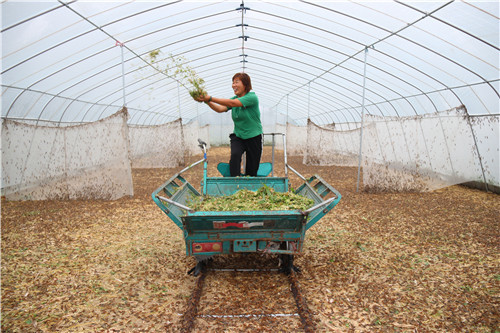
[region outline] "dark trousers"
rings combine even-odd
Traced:
[[[243,153],[246,152],[246,169],[245,175],[252,176],[256,176],[258,170],[261,157],[263,144],[262,139],[262,135],[247,139],[242,139],[238,137],[233,133],[230,136],[231,155],[230,160],[230,173],[232,177],[240,176],[241,172],[241,161]]]

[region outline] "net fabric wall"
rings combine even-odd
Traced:
[[[283,136],[281,135],[274,135],[274,141],[275,149],[282,150],[283,150]],[[282,124],[275,124],[274,134],[275,133],[279,133],[286,134],[286,126]],[[269,144],[272,145],[272,135],[267,135],[265,140],[269,140]]]
[[[127,120],[127,111],[124,109],[113,115],[96,122],[80,125],[63,127],[31,125],[9,120],[2,121],[2,193],[9,200],[85,199],[102,199],[113,200],[128,195],[133,195],[133,188],[129,156]]]
[[[483,174],[481,165],[479,161],[477,150],[487,146],[483,145],[477,148],[473,136],[470,123],[464,107],[460,107],[451,110],[415,117],[393,118],[384,118],[372,116],[366,116],[363,138],[363,182],[366,190],[375,191],[428,191],[460,183],[471,181],[483,181]],[[487,169],[492,170],[496,162],[488,162]],[[498,184],[498,176],[494,176],[496,180]]]
[[[304,154],[304,164],[313,165],[327,165],[350,166],[354,166],[358,165],[360,129],[342,131],[334,130],[332,124],[326,128],[318,126],[311,121],[308,121],[307,132],[307,147]]]
[[[500,188],[500,116],[473,117],[469,118],[475,135],[481,157],[481,161],[487,183]],[[477,158],[477,152],[475,151],[475,155]]]
[[[210,146],[209,125],[201,126],[200,128],[198,121],[193,121],[186,125],[183,125],[184,142],[184,146],[188,155],[198,155],[203,153],[202,149],[199,146],[198,138],[207,144],[207,150]]]
[[[164,168],[177,167],[183,165],[185,160],[184,153],[185,154],[182,124],[180,118],[178,120],[164,124],[155,126],[141,126],[129,125],[130,152],[132,163],[132,168]]]
[[[307,148],[307,143],[305,139],[307,136],[307,126],[297,126],[287,123],[286,128],[286,136],[287,154],[291,156],[298,156],[304,154]]]

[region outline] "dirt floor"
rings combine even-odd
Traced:
[[[315,318],[318,331],[343,332],[500,332],[500,225],[500,196],[456,185],[428,193],[356,193],[357,168],[335,167],[318,167],[303,165],[301,157],[289,157],[289,164],[306,177],[319,174],[344,196],[336,207],[307,232],[303,254],[296,257],[296,263],[302,270],[298,280]],[[186,257],[182,232],[152,201],[150,193],[181,168],[133,170],[135,196],[113,201],[50,201],[2,202],[1,268],[2,332],[149,332],[176,331],[196,279],[185,273],[196,263],[192,257]],[[300,331],[301,327],[285,276],[277,272],[212,272],[207,278],[194,331],[214,331]],[[277,267],[277,258],[258,255],[217,257],[213,264],[219,267]],[[209,176],[216,176],[216,164],[227,159],[229,148],[214,148],[209,151]],[[183,175],[199,190],[202,173],[201,164]],[[292,186],[297,188],[302,182],[294,175],[290,175]],[[276,168],[277,176],[284,175],[281,159]],[[270,152],[267,146],[263,161],[270,161]],[[270,313],[283,314],[277,317],[261,316]],[[200,160],[200,154],[186,162]],[[229,314],[241,317],[216,317]]]

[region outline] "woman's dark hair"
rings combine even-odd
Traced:
[[[236,80],[234,79],[238,79],[242,82],[245,87],[245,93],[247,93],[251,90],[252,90],[251,80],[249,75],[245,73],[237,73],[233,76],[232,81]]]

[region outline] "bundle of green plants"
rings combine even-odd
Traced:
[[[205,82],[191,67],[187,65],[188,62],[186,58],[182,56],[175,57],[170,53],[167,57],[161,57],[161,50],[152,50],[147,56],[147,61],[158,70],[179,81],[182,85],[191,87],[188,90],[190,94],[194,99],[206,95]]]
[[[243,189],[238,191],[232,195],[219,197],[211,196],[200,196],[193,198],[190,206],[196,211],[243,211],[266,210],[305,210],[315,205],[313,200],[299,195],[292,192],[278,192],[265,185],[258,190],[254,191]]]

